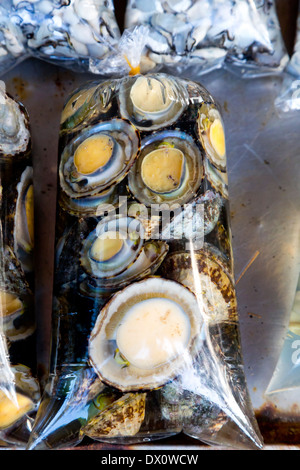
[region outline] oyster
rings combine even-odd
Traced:
[[[40,392],[37,380],[32,377],[29,367],[19,364],[11,367],[14,374],[14,378],[16,387],[16,401],[15,403],[6,396],[4,392],[0,389],[0,431],[9,428],[19,421],[23,416],[31,412],[35,409],[40,398]]]
[[[68,100],[65,105],[62,112],[61,117],[60,124],[62,129],[72,129],[82,122],[87,113],[91,110],[92,104],[92,98],[97,88],[97,84],[93,86],[92,84],[84,90],[81,89],[73,94]]]
[[[128,177],[128,186],[130,191],[137,200],[146,205],[158,203],[165,203],[169,205],[188,203],[196,194],[200,187],[203,175],[202,155],[200,149],[192,136],[184,132],[175,130],[170,130],[161,132],[155,133],[142,140],[140,157],[130,171]]]
[[[134,280],[140,279],[156,271],[168,252],[168,246],[165,242],[152,240],[145,240],[146,235],[143,223],[138,218],[121,216],[119,217],[105,217],[98,223],[96,228],[87,236],[83,242],[80,259],[82,267],[87,274],[87,278],[81,285],[81,290],[91,294],[110,292],[128,284]]]
[[[29,148],[31,143],[27,113],[22,105],[7,95],[4,82],[0,81],[0,156],[23,155]]]
[[[209,158],[205,158],[204,161],[204,172],[205,176],[211,187],[225,199],[228,199],[229,196],[228,191],[228,177],[227,172],[222,172],[220,171],[212,165],[208,159]]]
[[[187,106],[188,100],[188,95],[185,88],[181,82],[169,76],[162,74],[155,74],[144,76],[136,76],[123,82],[119,91],[119,104],[122,117],[128,119],[140,130],[154,130],[171,125],[177,121]]]
[[[122,391],[129,391],[148,390],[162,386],[179,373],[187,358],[197,349],[201,348],[200,332],[203,319],[198,307],[197,299],[191,291],[176,282],[160,278],[150,278],[134,283],[114,295],[101,311],[91,334],[89,345],[90,360],[97,373],[103,381]]]
[[[173,253],[168,256],[161,268],[162,275],[168,278],[176,281],[187,287],[195,294],[201,307],[204,319],[207,324],[213,324],[223,322],[236,322],[238,319],[237,304],[234,285],[222,258],[216,257],[215,253],[211,253],[209,249],[204,248],[196,253],[187,253],[183,252]]]
[[[224,65],[234,67],[236,73],[240,67],[240,73],[246,76],[283,70],[287,62],[288,57],[281,33],[274,0],[241,0],[237,1],[229,0],[165,0],[161,2],[155,1],[147,2],[147,6],[140,0],[129,0],[125,12],[125,28],[132,28],[138,25],[148,25],[148,34],[143,63],[147,60],[148,70],[154,69],[161,65],[178,66],[180,72],[186,68],[196,66],[198,74],[206,73]]]
[[[213,104],[202,104],[199,110],[197,122],[199,137],[208,158],[212,165],[222,172],[226,172],[226,152],[225,135],[223,123],[220,113]]]
[[[113,85],[109,82],[91,82],[82,88],[76,90],[68,99],[64,106],[61,117],[60,126],[60,131],[61,135],[67,133],[76,131],[88,125],[88,123],[95,122],[95,119],[102,120],[104,115],[106,119],[108,114],[112,109],[113,105],[111,100],[111,96],[113,89]]]
[[[8,246],[3,246],[3,271],[0,288],[0,310],[3,321],[3,330],[6,336],[12,343],[28,337],[35,331],[35,323],[33,319],[33,299],[31,290],[19,262],[12,251]]]
[[[61,188],[65,192],[63,203],[67,204],[67,209],[79,212],[83,215],[84,211],[79,208],[92,211],[97,207],[97,203],[110,202],[113,195],[113,188],[124,179],[139,154],[140,142],[138,131],[129,122],[123,119],[112,119],[111,121],[101,122],[84,130],[81,134],[74,138],[63,150],[61,157],[59,172]]]
[[[20,182],[17,186],[18,196],[16,204],[16,209],[14,231],[15,252],[25,272],[33,270],[33,256],[32,252],[34,247],[34,205],[33,182],[33,171],[32,167],[27,167],[22,174]]]
[[[18,62],[31,56],[65,66],[78,72],[87,72],[89,68],[89,58],[103,59],[113,46],[116,46],[120,33],[114,13],[114,8],[112,0],[63,0],[59,1],[41,0],[5,0],[0,7],[0,69],[2,74]]]
[[[133,436],[138,433],[145,417],[146,393],[128,393],[123,396],[109,405],[102,411],[88,422],[81,430],[82,434],[86,435],[94,439],[99,439],[116,437]]]

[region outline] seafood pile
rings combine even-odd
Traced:
[[[31,56],[70,68],[76,71],[88,71],[89,57],[100,59],[105,56],[116,43],[120,35],[119,29],[114,14],[113,0],[2,0],[0,7],[0,72],[4,73],[19,62]]]
[[[78,444],[85,437],[108,443],[130,444],[166,437],[182,432],[208,443],[225,444],[240,448],[260,448],[262,443],[249,398],[242,364],[231,246],[225,136],[222,117],[214,99],[200,84],[159,73],[86,83],[67,99],[62,113],[59,140],[58,187],[51,364],[50,375],[36,418],[27,449],[51,449]]]
[[[224,65],[246,76],[258,75],[282,70],[286,64],[288,59],[281,33],[274,1],[246,0],[233,1],[229,0],[167,0],[163,1],[151,0],[145,2],[141,0],[129,0],[126,12],[125,25],[128,29],[141,23],[149,26],[149,34],[144,64],[148,70],[165,65],[175,67],[179,70],[185,70],[187,66],[196,66],[199,74],[204,73]]]
[[[1,264],[0,279],[0,439],[7,444],[25,447],[30,431],[30,417],[36,409],[39,401],[39,385],[34,376],[36,371],[35,336],[33,260],[34,237],[33,218],[33,174],[31,158],[31,142],[28,117],[25,108],[6,93],[4,82],[0,82],[0,185],[1,191],[0,260]]]

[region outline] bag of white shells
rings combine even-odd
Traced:
[[[140,24],[148,25],[150,33],[147,43],[147,48],[143,60],[144,70],[160,71],[162,67],[170,67],[170,72],[184,73],[188,67],[192,67],[200,75],[216,68],[225,67],[244,77],[252,77],[281,71],[286,65],[288,58],[281,32],[274,0],[242,0],[236,1],[228,0],[149,0],[129,0],[126,11],[125,22],[125,27],[130,28]]]
[[[33,174],[31,154],[31,142],[28,116],[25,108],[6,93],[4,82],[0,82],[0,186],[1,194],[0,245],[0,417],[0,446],[11,447],[26,447],[33,419],[39,400],[39,386],[35,377],[37,360],[36,355],[35,334],[33,260],[34,235],[33,220]]]
[[[288,112],[299,111],[300,109],[300,0],[299,3],[299,7],[297,23],[297,29],[293,53],[291,58],[286,68],[282,85],[280,92],[278,96],[275,101],[275,105],[279,114]]]
[[[77,72],[88,72],[88,58],[93,57],[100,59],[106,55],[113,45],[117,44],[120,34],[114,11],[113,0],[2,0],[0,7],[0,74],[2,75],[18,63],[29,57],[33,57],[66,67]]]
[[[222,118],[217,104],[209,92],[198,83],[161,73],[143,75],[139,73],[139,53],[142,49],[141,35],[145,37],[142,27],[135,35],[125,34],[119,46],[121,56],[114,61],[121,68],[123,78],[97,79],[82,86],[67,98],[62,112],[59,139],[58,185],[51,362],[49,376],[27,448],[41,450],[71,447],[90,440],[119,445],[143,443],[183,433],[205,443],[228,446],[238,449],[257,449],[262,447],[262,441],[248,394],[242,359],[231,247],[225,137]]]

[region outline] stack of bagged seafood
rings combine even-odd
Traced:
[[[11,445],[25,445],[29,437],[32,415],[36,410],[40,397],[39,384],[35,378],[36,361],[34,302],[33,253],[34,243],[33,188],[33,173],[31,157],[31,141],[28,116],[25,108],[6,93],[4,82],[0,82],[0,136],[1,216],[0,223],[1,242],[0,260],[1,264],[0,283],[0,440]]]
[[[282,71],[288,61],[273,1],[188,0],[147,1],[129,0],[125,17],[126,41],[121,41],[112,0],[5,0],[0,5],[0,69],[2,73],[30,56],[80,71],[98,73],[95,79],[83,85],[67,98],[61,116],[59,136],[58,185],[50,374],[41,398],[35,376],[33,282],[33,185],[28,117],[23,107],[1,89],[0,116],[1,237],[0,442],[5,446],[18,445],[28,449],[53,449],[73,446],[89,439],[111,444],[137,444],[183,433],[208,444],[250,449],[262,448],[263,444],[249,397],[242,360],[232,252],[224,124],[218,104],[203,86],[176,73],[191,65],[201,74],[226,64],[245,77]],[[143,34],[143,51],[137,55],[139,34]]]

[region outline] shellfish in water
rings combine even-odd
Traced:
[[[99,316],[91,335],[89,350],[91,362],[102,380],[114,387],[124,391],[148,390],[159,387],[178,374],[185,361],[186,356],[199,346],[199,335],[203,321],[194,295],[186,288],[175,282],[159,278],[150,278],[138,283],[134,283],[115,294],[102,310]]]
[[[127,79],[120,87],[119,96],[119,104],[122,117],[128,119],[140,130],[155,130],[162,127],[166,127],[176,122],[187,107],[188,97],[186,90],[181,82],[163,74],[153,74],[155,75],[140,76]]]
[[[146,240],[146,234],[144,226],[142,222],[136,218],[121,216],[119,217],[105,217],[98,223],[96,229],[91,232],[84,240],[80,258],[82,267],[87,274],[87,278],[80,287],[88,293],[95,295],[116,290],[128,284],[134,280],[142,279],[150,274],[154,274],[164,259],[168,251],[168,246],[164,241]]]
[[[107,192],[111,188],[121,182],[126,176],[138,155],[140,147],[140,141],[138,133],[134,126],[124,119],[113,119],[110,121],[105,121],[90,127],[85,130],[71,141],[65,148],[62,153],[59,171],[61,188],[66,195],[64,201],[68,203],[68,197],[70,200],[69,205],[73,205],[77,204],[77,211],[80,212],[80,206],[84,214],[84,209],[89,207],[90,199],[92,207],[96,206],[98,197],[100,203],[107,197],[111,196]]]

